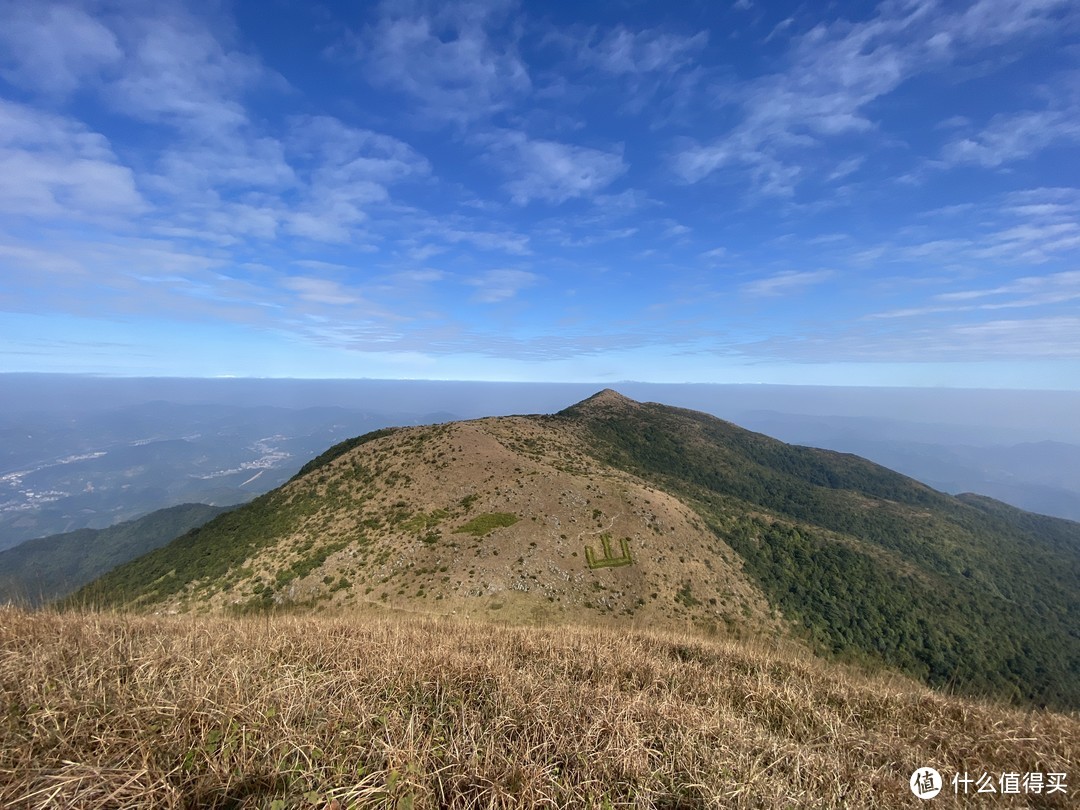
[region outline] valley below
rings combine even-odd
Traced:
[[[339,440],[387,424],[392,419],[355,409],[208,405],[183,405],[155,402],[126,407],[67,415],[0,414],[0,551],[31,539],[85,528],[100,529],[184,502],[221,506],[241,503],[284,483],[308,459]]]

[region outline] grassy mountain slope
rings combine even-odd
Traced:
[[[607,390],[554,416],[508,417],[375,432],[329,449],[286,485],[91,583],[75,601],[161,610],[254,610],[291,605],[368,607],[525,620],[686,628],[744,636],[790,635],[826,654],[898,668],[936,686],[1050,706],[1080,707],[1080,524],[1029,515],[991,502],[952,498],[858,457],[784,444],[702,413],[635,402]]]
[[[228,608],[248,611],[290,604],[379,605],[424,612],[454,613],[537,621],[613,621],[681,627],[691,623],[738,633],[779,633],[782,627],[763,597],[739,569],[738,559],[686,504],[582,453],[574,427],[535,417],[512,417],[378,431],[330,449],[288,484],[86,587],[74,599],[104,605],[136,605],[168,610]]]
[[[816,659],[725,641],[704,641],[679,635],[564,627],[527,628],[416,618],[363,621],[347,616],[281,616],[271,622],[234,616],[165,617],[38,613],[0,609],[0,704],[10,708],[0,715],[0,807],[77,807],[81,810],[286,807],[295,808],[695,808],[911,808],[919,804],[907,787],[912,770],[929,765],[940,769],[948,787],[928,806],[962,808],[989,806],[972,796],[952,793],[954,774],[1070,773],[1067,792],[1016,795],[999,806],[1059,808],[1074,806],[1075,750],[1080,718],[1041,711],[1029,712],[936,694],[901,677],[869,677]]]
[[[200,504],[184,504],[153,512],[136,519],[120,523],[105,529],[85,529],[26,541],[13,548],[0,552],[0,603],[10,600],[19,603],[36,604],[63,596],[118,566],[163,545],[225,511],[228,507],[217,507]]]

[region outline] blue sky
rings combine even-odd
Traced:
[[[87,2],[0,1],[0,371],[54,371],[120,375],[350,377],[559,381],[752,382],[1080,389],[1080,7],[1069,0],[900,1],[880,3],[626,2]]]

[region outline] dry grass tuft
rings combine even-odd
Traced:
[[[1065,772],[1077,761],[1080,717],[1041,712],[1025,712],[941,696],[903,680],[874,679],[819,663],[730,643],[579,628],[515,628],[426,619],[160,617],[39,613],[0,608],[0,805],[6,808],[131,808],[568,807],[911,807],[919,804],[909,792],[907,779],[916,766],[935,765],[942,773]],[[1014,797],[1033,806],[1066,807],[1076,786],[1067,795]],[[954,797],[949,786],[932,805],[964,807],[977,798]]]

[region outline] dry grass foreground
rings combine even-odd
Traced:
[[[842,807],[989,806],[982,796],[955,797],[951,787],[923,806],[906,784],[916,766],[935,766],[948,780],[953,772],[1066,772],[1077,762],[1080,716],[1019,711],[942,696],[900,679],[876,678],[740,644],[583,628],[521,628],[421,619],[162,617],[40,613],[0,607],[0,806],[7,808],[98,808],[601,807]],[[1069,783],[1069,795],[992,797],[996,806],[1068,807],[1078,786]]]

